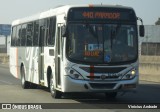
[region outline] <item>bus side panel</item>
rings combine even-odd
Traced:
[[[37,47],[23,47],[20,52],[20,54],[21,58],[19,59],[23,60],[20,62],[24,64],[25,72],[25,76],[27,81],[37,84],[39,84],[39,76],[38,69],[38,65],[39,59],[38,61],[39,55],[39,48]]]
[[[10,71],[13,76],[17,78],[20,78],[19,74],[18,61],[18,48],[13,47],[13,49],[11,46],[10,51]]]

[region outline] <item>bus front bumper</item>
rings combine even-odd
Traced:
[[[110,81],[101,81],[103,80],[96,81],[92,80],[94,81],[84,80],[77,80],[73,79],[68,76],[63,76],[65,77],[64,82],[64,86],[62,90],[62,92],[118,92],[131,91],[135,91],[136,87],[138,83],[138,76],[137,76],[134,78],[130,80],[126,80]]]

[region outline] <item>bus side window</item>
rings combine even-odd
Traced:
[[[40,30],[39,35],[40,33],[39,38],[39,46],[44,46],[45,44],[45,20],[43,19],[42,18],[39,22],[39,29],[40,27],[39,32]]]
[[[51,17],[50,19],[49,30],[49,34],[47,39],[48,39],[47,45],[52,46],[54,46],[55,42],[55,37],[56,23],[56,17]]]
[[[39,40],[39,45],[42,46],[46,46],[47,44],[47,40],[49,33],[48,35],[49,29],[48,31],[49,23],[49,19],[47,18],[43,19],[42,18],[39,22],[39,28],[40,28],[39,32],[40,30],[39,35],[40,33]]]
[[[39,32],[39,21],[35,21],[34,24],[34,28],[33,41],[33,46],[38,46],[38,41],[39,39],[38,38],[39,34],[38,36]]]
[[[31,22],[27,24],[27,46],[32,46],[32,42],[33,32],[33,23]]]
[[[16,44],[16,31],[17,27],[15,25],[13,28],[12,26],[12,30],[11,41],[11,46],[15,46]]]
[[[25,46],[26,44],[26,35],[27,31],[26,33],[27,24],[23,24],[21,30],[22,28],[21,33],[21,46]]]
[[[16,37],[16,46],[21,46],[21,25],[19,25],[17,26]]]
[[[51,19],[47,18],[45,20],[45,45],[48,46],[48,42],[49,34],[49,28],[50,20]]]

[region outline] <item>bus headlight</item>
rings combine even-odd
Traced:
[[[121,78],[125,80],[127,79],[131,79],[135,77],[136,73],[136,69],[133,69],[130,71]]]
[[[67,75],[68,75],[72,78],[78,80],[83,80],[84,79],[80,73],[79,73],[75,70],[71,68],[67,68],[65,69],[67,73]]]

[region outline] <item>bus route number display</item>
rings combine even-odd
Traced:
[[[120,13],[116,12],[82,12],[82,16],[85,18],[92,19],[114,19],[115,20],[116,19],[120,19]]]

